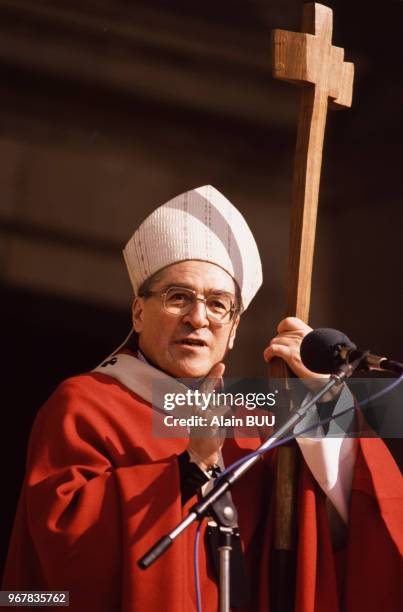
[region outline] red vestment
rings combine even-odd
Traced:
[[[42,408],[34,424],[29,447],[26,477],[20,500],[11,541],[3,588],[13,590],[69,590],[71,612],[141,612],[145,611],[190,612],[195,609],[193,562],[194,525],[178,538],[164,556],[145,572],[138,568],[137,561],[156,540],[167,533],[180,521],[195,498],[182,509],[177,457],[187,446],[187,439],[165,439],[151,436],[151,405],[109,376],[93,373],[66,380]],[[299,537],[296,612],[380,612],[394,612],[403,608],[401,553],[403,548],[402,491],[401,474],[381,440],[360,440],[351,500],[349,540],[341,560],[342,576],[337,582],[324,496],[306,466],[302,468],[299,499]],[[272,523],[272,510],[268,510],[275,457],[275,452],[263,459],[234,487],[233,498],[237,507],[253,598],[248,610],[268,611],[268,568]],[[202,539],[200,549],[201,584],[204,612],[214,612],[218,609],[216,584],[211,574]],[[258,439],[228,439],[223,449],[226,465],[258,445]]]

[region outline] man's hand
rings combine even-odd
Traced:
[[[312,328],[296,317],[287,317],[280,322],[277,328],[278,335],[271,340],[269,345],[264,352],[264,359],[268,362],[274,357],[278,357],[285,361],[289,367],[298,378],[305,378],[317,376],[303,365],[300,354],[300,349],[303,338],[312,331]]]
[[[306,368],[302,362],[300,353],[300,349],[303,338],[312,331],[312,328],[301,320],[295,317],[287,317],[280,322],[277,328],[278,335],[271,340],[269,346],[263,351],[264,359],[268,362],[275,357],[283,359],[298,378],[302,379],[303,383],[314,393],[320,390],[328,379],[329,375],[315,373]],[[334,398],[340,390],[328,392],[320,401],[328,401]]]
[[[218,462],[219,452],[225,440],[225,430],[219,427],[209,427],[195,427],[190,430],[189,444],[187,450],[192,460],[196,462],[203,470],[207,470],[211,466]],[[199,389],[201,393],[210,393],[216,388],[224,373],[226,366],[222,363],[217,363],[210,371],[205,380],[201,385]],[[196,407],[194,414],[210,420],[213,415],[218,416],[227,412],[227,407],[218,407],[211,409],[202,410]]]

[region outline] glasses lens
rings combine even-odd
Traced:
[[[232,296],[224,294],[218,295],[209,295],[206,300],[206,304],[207,314],[209,318],[213,320],[221,323],[225,323],[231,321],[233,314],[233,301]]]
[[[188,290],[184,288],[177,288],[173,287],[166,292],[165,297],[164,306],[167,311],[173,314],[179,315],[186,314],[190,309],[194,301],[195,297],[192,291]]]

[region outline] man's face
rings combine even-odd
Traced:
[[[217,265],[207,262],[191,260],[177,263],[165,268],[152,287],[153,295],[149,297],[137,297],[133,304],[133,327],[139,334],[139,348],[150,361],[166,372],[178,378],[202,377],[207,375],[213,366],[223,360],[227,350],[233,347],[239,316],[228,324],[220,325],[210,322],[206,315],[206,308],[203,302],[197,301],[188,314],[176,316],[165,311],[162,300],[158,295],[171,286],[187,287],[195,290],[198,297],[207,296],[212,293],[225,291],[235,296],[235,283],[231,276]]]

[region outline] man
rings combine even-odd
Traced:
[[[180,195],[153,212],[136,231],[123,252],[135,294],[133,305],[133,333],[127,342],[92,372],[66,380],[40,410],[31,434],[26,475],[15,524],[5,576],[4,589],[70,590],[70,609],[97,612],[159,610],[187,612],[195,609],[193,554],[195,526],[180,536],[164,556],[145,572],[136,563],[154,542],[176,526],[209,480],[223,467],[258,447],[258,438],[230,438],[224,442],[220,431],[211,431],[211,435],[170,438],[153,435],[153,422],[162,420],[163,408],[152,394],[160,383],[177,384],[175,378],[197,380],[223,377],[225,355],[233,347],[241,315],[262,284],[261,265],[256,243],[243,217],[223,195],[209,185]],[[303,463],[301,478],[296,610],[305,612],[341,609],[352,612],[362,592],[362,580],[343,590],[342,577],[336,578],[332,536],[348,505],[352,476],[351,468],[343,479],[344,489],[328,502],[326,462],[306,446],[302,449],[309,468]],[[276,457],[275,452],[258,463],[233,490],[250,588],[249,602],[238,600],[245,610],[269,610],[268,569],[272,535],[273,482]],[[354,453],[359,488],[364,487],[353,500],[359,512],[350,516],[359,539],[368,521],[359,514],[369,512],[372,523],[379,532],[373,543],[385,555],[393,576],[393,589],[388,588],[389,612],[397,609],[398,531],[394,514],[382,515],[389,502],[372,507],[385,483],[380,483],[368,467],[375,456],[367,453],[365,444]],[[266,359],[281,355],[299,378],[309,374],[300,361],[299,346],[309,327],[292,317],[280,322],[277,335],[265,352]],[[203,611],[217,611],[217,582],[207,535],[200,551],[200,574]],[[340,549],[347,558],[340,563],[351,572],[358,550],[350,541]],[[377,454],[387,470],[397,469],[383,448]],[[376,601],[383,597],[385,589],[377,583]],[[340,608],[339,587],[346,607]]]

